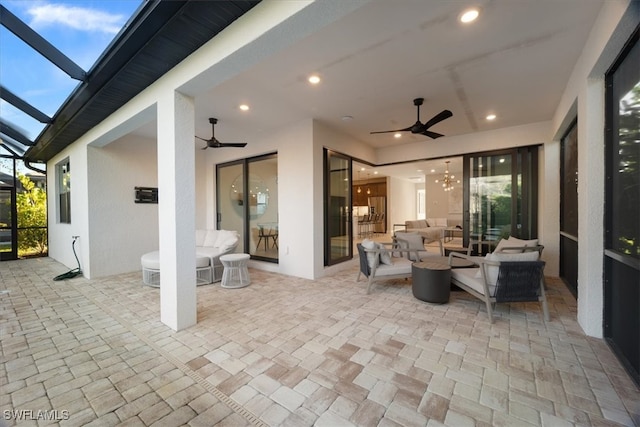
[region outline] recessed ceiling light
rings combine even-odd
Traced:
[[[402,134],[400,133],[395,133],[394,136],[394,138],[401,138]]]
[[[247,111],[251,108],[249,106],[245,104],[241,104],[240,106],[239,104],[239,109],[243,111]]]
[[[310,75],[308,79],[309,83],[313,84],[314,85],[319,84],[321,80],[319,76],[317,75]]]
[[[497,116],[494,114],[490,114],[486,116],[486,120],[491,121],[495,120]]]
[[[353,116],[347,115],[343,116],[341,118],[342,121],[348,122],[353,120]]]
[[[460,16],[459,20],[463,23],[470,23],[474,21],[478,18],[479,14],[479,10],[475,8],[471,9],[469,9],[463,12]]]
[[[375,176],[376,175],[378,174],[378,171],[375,171],[373,172]]]
[[[435,169],[430,169],[432,170],[429,172],[434,173],[436,172]]]

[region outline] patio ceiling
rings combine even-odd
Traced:
[[[604,0],[524,0],[487,0],[479,2],[406,0],[399,1],[373,0],[361,2],[362,6],[250,67],[214,87],[193,94],[196,104],[196,134],[207,136],[210,132],[209,117],[217,117],[225,125],[216,130],[218,139],[255,141],[268,132],[311,117],[336,130],[374,147],[383,147],[431,140],[424,136],[405,133],[398,140],[391,134],[370,135],[371,131],[404,128],[416,122],[416,110],[411,101],[417,97],[426,98],[420,116],[422,123],[445,108],[451,110],[454,116],[434,126],[431,130],[451,136],[550,120]],[[185,37],[169,37],[186,27],[183,20],[200,18],[209,12],[205,2],[186,2],[183,11],[198,9],[198,13],[168,13],[142,24],[140,31],[155,22],[157,32],[145,48],[164,53]],[[28,150],[27,157],[44,161],[83,132],[75,124],[93,125],[79,116],[71,116],[65,129],[51,125],[38,140],[38,147]],[[101,90],[96,101],[85,110],[92,111],[94,120],[126,100],[124,96],[109,106],[102,103],[127,88],[128,72],[137,78],[152,72],[156,79],[171,67],[155,63],[147,69],[129,68],[108,83],[114,86]],[[460,13],[470,5],[480,6],[480,18],[472,24],[463,26],[458,20]],[[134,132],[153,139],[156,135],[156,123],[149,123]],[[306,77],[315,72],[323,79],[319,85],[310,87]],[[150,54],[139,53],[131,59],[142,68]],[[236,108],[242,102],[252,108],[244,113]],[[248,10],[255,2],[235,2]],[[498,116],[491,122],[484,119],[491,112]],[[122,42],[122,49],[129,47],[130,39]]]
[[[399,2],[372,0],[356,10],[203,94],[196,94],[196,130],[199,135],[209,135],[208,117],[218,117],[225,125],[220,127],[218,137],[251,142],[268,132],[309,117],[374,147],[385,147],[420,141],[431,142],[427,137],[405,133],[397,140],[390,134],[370,135],[371,131],[404,128],[416,122],[416,110],[411,100],[417,97],[426,98],[421,110],[422,123],[445,108],[451,110],[454,116],[434,126],[432,130],[451,136],[551,120],[576,62],[602,5],[603,0],[529,1],[495,0],[482,2],[403,0]],[[480,5],[480,18],[475,22],[465,26],[458,21],[459,14],[470,5]],[[306,77],[316,72],[323,80],[312,88]],[[252,109],[246,113],[240,112],[236,106],[246,102]],[[492,123],[484,118],[492,112],[498,117]]]

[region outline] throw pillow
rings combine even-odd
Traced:
[[[386,249],[385,245],[381,243],[378,243],[376,248],[380,249],[380,263],[387,265],[392,265],[391,254]]]
[[[537,246],[538,244],[538,239],[524,240],[513,237],[509,237],[509,244],[513,246],[520,247],[528,247]]]
[[[422,236],[417,233],[396,232],[396,238],[402,249],[411,249],[415,250],[424,251],[425,249]],[[415,252],[409,252],[408,255],[409,259],[413,261],[417,261]],[[403,256],[408,253],[404,252],[406,253],[402,253]]]
[[[371,270],[379,265],[379,258],[376,252],[366,252],[367,260],[368,265]],[[377,247],[377,243],[369,239],[364,239],[361,244],[365,250],[375,250]]]

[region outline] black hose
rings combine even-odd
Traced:
[[[79,236],[73,236],[72,249],[79,268],[73,269],[65,273],[61,274],[57,276],[52,280],[56,281],[70,279],[82,274],[81,267],[80,269],[80,264],[75,248],[75,243]]]

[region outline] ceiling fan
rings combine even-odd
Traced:
[[[245,147],[248,143],[223,143],[219,141],[219,140],[215,138],[215,125],[217,122],[217,118],[209,118],[209,121],[212,125],[212,137],[209,139],[205,139],[195,135],[195,137],[206,142],[208,144],[202,148],[203,150],[209,148],[209,147],[213,148],[232,147]]]
[[[417,98],[413,100],[413,104],[417,107],[417,120],[415,124],[403,129],[371,132],[371,134],[402,132],[409,131],[414,134],[421,134],[434,139],[444,136],[444,135],[434,132],[428,130],[429,128],[442,121],[453,116],[452,112],[448,110],[443,110],[428,121],[423,124],[420,120],[420,106],[424,103],[424,98]]]

